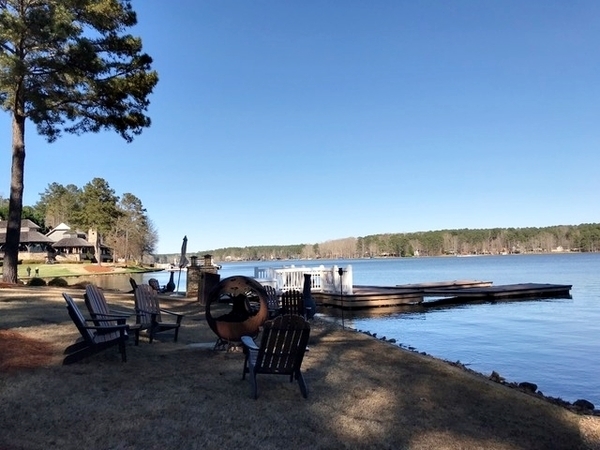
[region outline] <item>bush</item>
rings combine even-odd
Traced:
[[[28,286],[45,286],[47,285],[46,281],[40,278],[36,277],[32,278],[31,278],[28,283]]]
[[[48,286],[62,287],[66,287],[69,285],[67,281],[65,279],[58,277],[56,277],[54,278],[48,282]]]

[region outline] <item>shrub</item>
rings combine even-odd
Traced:
[[[62,287],[66,287],[69,285],[67,281],[64,278],[56,277],[54,278],[48,282],[48,286]]]
[[[28,283],[29,286],[45,286],[47,285],[46,281],[40,278],[36,277],[32,278],[31,278]]]

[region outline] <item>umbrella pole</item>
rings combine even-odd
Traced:
[[[179,271],[177,286],[177,290],[176,288],[177,294],[179,291],[179,287],[181,272],[181,268],[180,266]]]

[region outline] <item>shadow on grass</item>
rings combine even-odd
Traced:
[[[190,347],[186,343],[215,341],[198,304],[172,301],[167,307],[187,311],[177,344],[169,334],[150,344],[143,339],[138,347],[128,344],[128,362],[122,363],[117,352],[110,349],[68,366],[48,363],[48,358],[55,357],[79,334],[68,317],[64,301],[41,299],[3,303],[0,317],[2,365],[6,360],[20,369],[9,373],[3,369],[0,379],[1,420],[5,445],[16,448],[141,448],[200,448],[293,449],[297,448],[478,449],[571,449],[586,448],[578,427],[577,416],[555,405],[495,383],[438,360],[407,351],[365,335],[317,321],[312,322],[310,348],[302,368],[309,387],[309,399],[302,398],[297,383],[290,383],[288,377],[259,375],[259,400],[250,399],[250,382],[241,380],[244,353]],[[30,337],[43,328],[51,339],[50,327],[40,327],[39,318],[56,321],[67,334],[53,337],[54,346]],[[115,306],[128,305],[132,296],[115,297],[108,302]],[[7,330],[13,322],[27,327],[25,336],[17,330]],[[18,360],[24,353],[31,357]],[[27,435],[28,445],[21,445]]]

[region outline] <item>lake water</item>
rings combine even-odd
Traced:
[[[496,371],[510,382],[528,381],[537,384],[539,390],[548,396],[559,397],[570,402],[583,398],[600,407],[600,284],[600,254],[549,254],[466,257],[443,257],[317,261],[246,262],[224,264],[220,272],[222,278],[234,275],[253,276],[254,267],[263,267],[337,265],[343,267],[352,264],[354,285],[372,285],[391,286],[400,284],[460,280],[492,281],[496,285],[534,282],[572,285],[572,299],[547,299],[455,306],[418,312],[404,311],[388,312],[377,315],[345,312],[344,322],[347,327],[374,333],[379,337],[393,338],[400,344],[452,362],[459,361],[475,371],[486,374]],[[318,312],[340,320],[339,312],[322,307]],[[145,277],[155,276],[164,285],[168,280],[168,273],[156,273]],[[185,272],[181,273],[180,291],[186,290]]]

